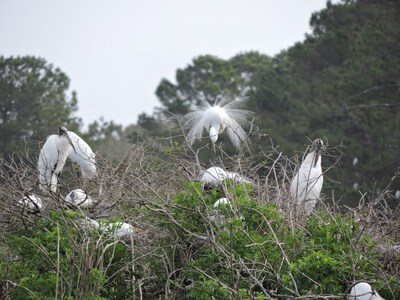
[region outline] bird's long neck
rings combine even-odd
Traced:
[[[58,156],[56,165],[54,171],[55,174],[59,174],[62,170],[69,155],[73,148],[70,143],[68,139],[64,137],[63,136],[60,140],[58,147]]]
[[[321,156],[318,151],[313,151],[307,154],[305,159],[304,162],[305,165],[315,168],[317,168],[321,167]]]

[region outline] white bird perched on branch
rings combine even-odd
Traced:
[[[348,295],[348,299],[355,300],[385,300],[379,294],[379,293],[374,290],[371,285],[366,282],[358,282],[358,283],[354,285],[351,289],[350,295]]]
[[[218,224],[226,224],[227,221],[225,217],[220,211],[221,207],[225,206],[229,207],[230,210],[233,210],[232,206],[230,202],[227,198],[219,198],[213,205],[214,209],[210,214],[210,221],[214,222]]]
[[[323,183],[323,177],[321,165],[321,155],[323,148],[323,142],[320,138],[313,141],[310,151],[306,156],[301,165],[298,171],[292,180],[290,187],[292,197],[305,213],[306,215],[310,214],[315,206],[318,199],[319,199]]]
[[[238,173],[226,171],[219,167],[210,167],[209,169],[201,171],[199,174],[199,179],[203,184],[207,184],[212,186],[216,186],[221,185],[223,181],[227,179],[231,179],[236,182],[241,183],[251,183],[251,181],[238,174]]]
[[[96,175],[95,155],[86,142],[82,140],[79,136],[62,126],[59,129],[58,135],[50,135],[47,139],[41,150],[38,161],[39,181],[39,186],[41,190],[49,189],[53,192],[57,192],[57,185],[58,177],[62,170],[68,157],[72,160],[80,165],[83,178],[91,178]]]
[[[93,207],[94,206],[94,202],[93,200],[84,190],[80,189],[76,189],[72,191],[65,197],[65,201],[72,204],[84,209]]]
[[[228,136],[231,142],[236,149],[239,149],[241,144],[247,140],[247,135],[242,126],[246,126],[251,123],[246,118],[253,113],[247,110],[239,109],[247,99],[243,98],[232,100],[227,97],[223,97],[219,103],[217,100],[213,106],[204,98],[200,98],[200,102],[195,111],[190,112],[183,116],[183,128],[188,129],[187,140],[191,146],[197,138],[198,139],[202,137],[204,129],[208,132],[212,144],[215,150],[215,143],[218,139],[218,135],[226,130]]]

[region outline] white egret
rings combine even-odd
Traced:
[[[213,204],[214,208],[217,208],[218,206],[225,205],[229,205],[231,208],[232,206],[230,202],[227,198],[220,198]]]
[[[59,135],[50,135],[47,139],[41,150],[38,161],[39,181],[39,186],[42,191],[48,189],[53,192],[57,192],[57,185],[58,177],[64,167],[67,158],[69,158],[80,165],[83,178],[91,178],[96,174],[95,155],[85,141],[82,140],[79,136],[63,127],[59,128]]]
[[[298,171],[292,180],[290,187],[291,195],[298,205],[299,205],[306,215],[310,214],[315,206],[318,199],[319,199],[323,183],[323,177],[321,165],[321,154],[323,147],[323,142],[320,138],[313,141],[310,151],[306,156]]]
[[[232,211],[232,206],[230,202],[227,198],[220,198],[213,204],[214,210],[210,213],[209,217],[210,221],[217,223],[222,225],[227,223],[227,221],[224,215],[220,212],[221,207],[226,206],[230,208]]]
[[[354,157],[353,162],[354,163],[352,163],[354,167],[356,167],[358,163],[359,162],[357,157]]]
[[[348,294],[348,299],[355,300],[385,300],[379,294],[379,293],[374,290],[371,285],[366,282],[360,282],[356,284],[351,288],[351,291],[349,296]]]
[[[84,209],[93,207],[95,203],[93,200],[84,190],[80,189],[74,189],[76,190],[72,190],[65,198],[65,201],[72,204]]]
[[[241,183],[251,183],[251,181],[238,174],[234,172],[230,172],[226,171],[219,167],[210,167],[209,169],[201,171],[199,174],[199,180],[204,184],[210,185],[213,186],[217,186],[221,184],[226,179],[231,179],[236,182]]]
[[[112,233],[113,236],[118,238],[122,238],[131,236],[134,232],[134,227],[131,225],[127,223],[121,222],[117,222],[113,223],[101,224],[100,227],[101,230],[108,233]]]
[[[233,145],[237,149],[239,149],[241,144],[245,142],[247,138],[247,135],[242,126],[246,126],[250,123],[246,118],[252,114],[252,112],[246,110],[240,109],[246,99],[242,98],[233,100],[227,97],[223,97],[220,102],[216,102],[213,106],[204,98],[200,98],[200,102],[194,111],[190,112],[183,116],[183,128],[188,129],[187,140],[191,146],[197,138],[198,139],[202,137],[204,129],[209,133],[209,136],[215,150],[215,143],[218,139],[218,135],[226,130],[228,136]]]
[[[214,209],[210,214],[210,221],[214,222],[218,224],[223,225],[228,223],[228,221],[224,214],[221,212],[225,209],[229,209],[233,216],[234,214],[234,209],[231,202],[228,198],[219,198],[213,205]],[[239,217],[241,220],[245,220],[243,216],[239,214],[238,218]]]
[[[400,190],[397,190],[395,193],[395,197],[396,199],[400,199]]]
[[[20,205],[32,211],[39,212],[40,210],[41,212],[44,207],[43,202],[40,197],[34,194],[31,194],[27,195],[22,199],[18,201]]]

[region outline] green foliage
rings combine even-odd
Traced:
[[[68,76],[58,68],[54,68],[53,65],[47,63],[44,59],[27,56],[25,57],[15,57],[6,58],[0,55],[0,152],[6,157],[13,152],[24,149],[24,145],[20,143],[23,141],[30,142],[43,140],[50,134],[56,132],[60,125],[65,125],[71,130],[76,130],[80,124],[80,120],[73,116],[77,109],[77,99],[75,91],[68,97],[69,81]]]
[[[176,70],[176,85],[164,79],[157,88],[157,95],[161,104],[160,112],[169,111],[179,115],[186,113],[196,102],[196,91],[212,101],[219,95],[248,96],[248,109],[255,112],[255,124],[262,132],[266,132],[281,151],[289,155],[303,150],[308,138],[312,140],[317,137],[326,138],[330,144],[338,145],[342,143],[346,148],[346,154],[341,160],[341,167],[331,171],[330,176],[337,184],[325,183],[326,190],[334,189],[338,199],[344,196],[347,205],[354,205],[360,195],[352,189],[356,182],[362,192],[371,191],[373,186],[382,190],[388,183],[400,164],[396,149],[400,148],[399,105],[400,55],[396,45],[400,43],[399,6],[395,1],[360,1],[344,1],[334,4],[328,2],[326,8],[313,14],[310,20],[312,31],[303,42],[296,44],[272,58],[256,52],[243,53],[226,60],[207,55],[197,57],[184,69]],[[262,139],[253,145],[253,149],[270,147],[270,139]],[[331,153],[323,161],[324,166],[332,165],[339,154]],[[396,181],[391,185],[392,190],[400,189],[400,183]],[[358,157],[359,165],[353,168],[352,163],[354,157]],[[225,142],[223,133],[220,141]]]
[[[78,298],[91,299],[123,299],[130,296],[131,291],[126,282],[132,275],[126,265],[131,256],[130,250],[123,243],[116,243],[99,234],[96,230],[90,230],[80,227],[76,227],[74,222],[79,221],[79,215],[72,216],[71,212],[50,212],[50,219],[38,218],[34,226],[9,235],[5,239],[9,260],[7,264],[3,259],[0,264],[0,272],[7,272],[10,279],[18,284],[9,299],[54,299],[56,295],[72,299]]]
[[[293,253],[294,261],[290,264],[289,268],[297,283],[298,289],[304,293],[310,293],[317,294],[321,293],[330,294],[337,294],[346,289],[353,277],[360,278],[364,278],[373,272],[377,259],[371,246],[367,247],[369,241],[364,238],[360,241],[360,233],[357,229],[357,225],[353,219],[348,219],[344,216],[330,216],[322,212],[317,216],[313,217],[308,220],[306,230],[307,234],[303,237],[301,248],[297,249],[297,253]],[[363,252],[355,250],[360,248],[361,244],[369,254],[367,258]],[[292,283],[286,278],[288,284],[292,287]]]
[[[295,226],[286,220],[274,205],[259,203],[252,196],[251,186],[238,184],[235,188],[228,182],[223,190],[230,195],[232,206],[225,205],[217,209],[213,207],[213,203],[222,196],[220,188],[203,191],[198,182],[185,183],[183,191],[174,195],[176,206],[171,207],[175,222],[169,224],[169,228],[184,247],[180,248],[180,254],[172,253],[176,268],[183,269],[182,275],[175,282],[178,288],[182,281],[190,279],[194,284],[186,288],[184,299],[206,299],[210,298],[223,299],[244,299],[260,297],[264,291],[275,291],[280,295],[339,295],[344,293],[354,278],[368,278],[376,282],[384,282],[376,272],[376,267],[379,263],[375,248],[367,236],[363,235],[353,218],[345,215],[332,215],[322,212],[308,219],[304,226]],[[216,210],[223,215],[224,219],[213,219]],[[399,288],[398,284],[394,284],[392,289]],[[224,220],[222,225],[216,220]]]

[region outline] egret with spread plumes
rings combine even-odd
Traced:
[[[195,111],[190,112],[183,116],[183,128],[188,129],[187,139],[189,144],[192,145],[196,139],[201,138],[205,129],[208,133],[215,151],[215,143],[217,142],[219,134],[226,132],[230,141],[236,149],[239,149],[241,144],[246,142],[248,137],[242,126],[247,126],[251,123],[246,119],[253,113],[249,111],[241,109],[240,108],[244,103],[246,99],[244,98],[240,98],[233,100],[225,96],[218,102],[217,100],[213,106],[204,98],[200,98],[200,102]]]
[[[40,152],[38,161],[39,181],[39,186],[41,190],[46,190],[48,189],[53,192],[57,192],[57,184],[59,175],[63,169],[66,161],[68,157],[79,165],[84,178],[91,178],[96,175],[95,155],[86,142],[74,133],[61,126],[58,135],[50,135],[47,139]]]
[[[309,153],[308,153],[302,163],[298,171],[292,180],[290,187],[291,194],[293,198],[302,211],[307,215],[311,213],[319,198],[323,184],[323,176],[321,164],[321,155],[323,148],[323,142],[320,138],[313,141]]]

